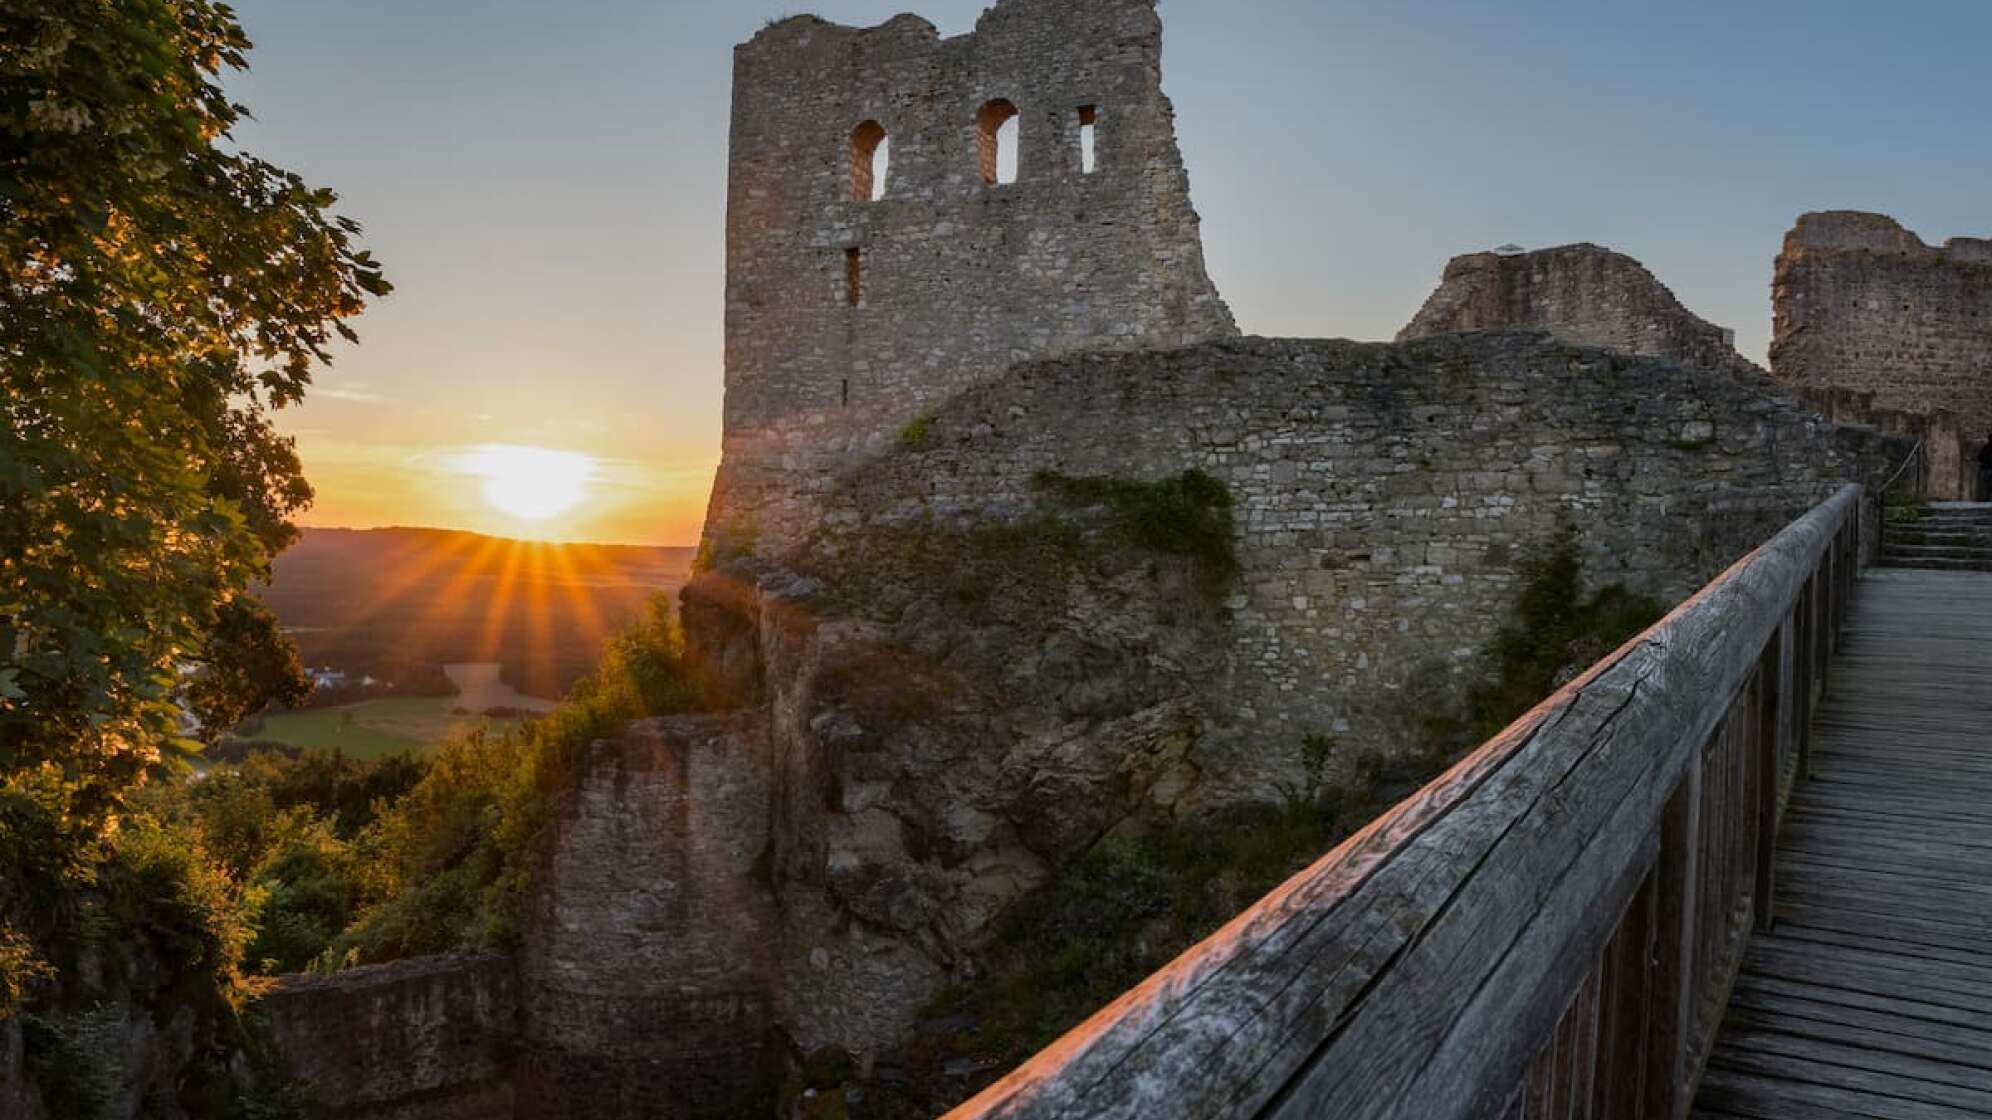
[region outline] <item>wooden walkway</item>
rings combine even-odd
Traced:
[[[1992,573],[1877,569],[1863,577],[1813,732],[1811,779],[1798,785],[1777,856],[1776,930],[1754,936],[1697,1099],[1694,1115],[1706,1118],[1940,1120],[1992,1117]]]

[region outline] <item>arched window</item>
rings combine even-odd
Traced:
[[[1098,116],[1096,106],[1082,106],[1077,110],[1080,144],[1081,170],[1082,174],[1091,174],[1097,169],[1097,126]]]
[[[867,120],[856,127],[850,136],[849,159],[852,201],[861,202],[876,201],[883,197],[886,189],[890,158],[890,139],[884,127],[874,120]]]
[[[1020,152],[1018,110],[1009,100],[997,99],[985,104],[977,115],[978,139],[978,157],[982,179],[989,185],[1011,184],[1017,181]]]

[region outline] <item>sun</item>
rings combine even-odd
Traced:
[[[461,470],[482,479],[482,497],[493,510],[524,521],[543,521],[569,511],[587,497],[587,491],[597,472],[595,459],[580,453],[514,445],[488,444],[469,449],[458,459]]]

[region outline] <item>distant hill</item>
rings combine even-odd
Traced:
[[[276,559],[271,584],[259,592],[295,640],[306,663],[398,681],[436,680],[444,663],[501,662],[505,682],[530,695],[556,699],[595,663],[605,640],[625,627],[659,593],[674,594],[690,575],[693,548],[544,544],[503,539],[450,530],[396,528],[376,530],[306,529],[299,542]]]

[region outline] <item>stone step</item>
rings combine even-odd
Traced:
[[[1938,545],[1899,544],[1891,540],[1886,543],[1883,553],[1891,562],[1921,559],[1970,560],[1992,561],[1992,548],[1976,547],[1958,547]]]
[[[1982,530],[1941,529],[1929,529],[1918,527],[1889,526],[1885,534],[1887,544],[1933,544],[1972,547],[1980,546],[1992,548],[1992,526]]]
[[[1950,558],[1915,557],[1899,558],[1892,556],[1883,556],[1881,566],[1895,568],[1935,570],[1992,572],[1992,558],[1972,558],[1968,559]]]

